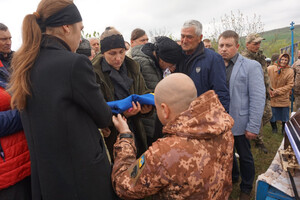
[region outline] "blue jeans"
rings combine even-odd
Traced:
[[[234,145],[236,150],[239,155],[240,171],[239,171],[238,167],[237,160],[234,153],[233,163],[232,178],[233,180],[237,180],[240,174],[241,174],[242,181],[240,185],[240,189],[242,192],[250,194],[253,187],[253,183],[255,176],[255,169],[253,157],[251,152],[251,148],[249,140],[244,136],[246,135],[242,135],[240,136],[234,136]]]

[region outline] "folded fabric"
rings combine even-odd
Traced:
[[[116,114],[122,113],[132,107],[132,101],[136,102],[134,103],[138,102],[142,105],[151,105],[155,106],[154,99],[154,93],[147,93],[149,94],[139,95],[135,94],[128,96],[128,97],[121,100],[119,100],[108,102],[107,103],[111,108],[113,113]]]

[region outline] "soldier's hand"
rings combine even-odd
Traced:
[[[126,133],[131,132],[128,126],[126,118],[124,117],[120,114],[118,114],[117,117],[115,116],[112,117],[112,120],[115,126],[119,133]]]
[[[255,139],[257,136],[257,134],[252,133],[248,131],[245,131],[245,137],[250,140]]]
[[[103,129],[101,129],[101,131],[104,137],[109,137],[109,136],[111,132],[111,130],[107,127]]]

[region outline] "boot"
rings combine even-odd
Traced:
[[[285,123],[287,122],[282,122],[282,135],[285,135]]]
[[[276,122],[270,122],[272,129],[272,133],[277,133],[278,131]]]

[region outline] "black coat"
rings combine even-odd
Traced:
[[[99,132],[98,128],[106,128],[111,121],[112,114],[104,99],[96,80],[91,64],[87,57],[77,54],[71,52],[68,46],[61,40],[52,36],[44,36],[43,39],[40,53],[31,71],[30,78],[32,96],[27,98],[26,108],[22,111],[21,116],[30,152],[32,171],[32,185],[33,199],[54,200],[75,200],[79,199],[84,200],[114,199],[114,195],[110,180],[111,167],[103,144],[103,140]]]

